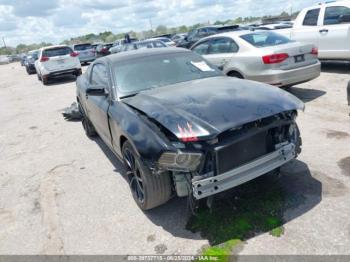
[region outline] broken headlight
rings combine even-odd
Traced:
[[[162,154],[158,161],[158,163],[159,167],[172,171],[195,171],[199,165],[201,161],[202,155],[201,153],[192,153],[184,152],[178,151],[180,152],[166,152]]]

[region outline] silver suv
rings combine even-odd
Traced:
[[[80,62],[86,64],[86,63],[94,61],[96,58],[96,52],[94,47],[89,43],[84,43],[82,44],[76,44],[72,46],[72,48],[78,55]]]

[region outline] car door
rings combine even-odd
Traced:
[[[107,145],[111,146],[111,137],[109,129],[108,118],[107,112],[111,101],[111,83],[108,72],[108,68],[105,64],[101,63],[97,63],[93,65],[91,70],[89,86],[90,89],[103,87],[106,91],[107,95],[105,96],[87,95],[86,99],[87,109],[87,113],[89,118],[93,124],[97,132]]]
[[[342,17],[346,16],[350,16],[350,8],[343,6],[329,6],[325,8],[323,19],[323,25],[320,29],[319,50],[321,58],[326,58],[339,59],[350,58],[350,49],[349,45],[350,35],[350,21],[342,21]]]
[[[238,52],[239,48],[235,41],[232,39],[228,37],[218,37],[213,39],[212,39],[209,44],[208,52],[207,53],[204,57],[221,70],[223,70],[226,64],[230,62],[234,57],[237,52]]]
[[[291,35],[291,39],[301,42],[313,44],[318,47],[319,43],[320,31],[319,33],[320,28],[319,24],[321,23],[320,16],[320,8],[315,8],[307,10],[306,9],[304,19],[297,24],[295,29],[293,29]]]

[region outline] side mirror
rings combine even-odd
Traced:
[[[350,14],[345,14],[347,15],[341,15],[339,18],[339,23],[350,23]]]
[[[97,96],[106,96],[108,95],[108,91],[102,86],[92,86],[86,89],[86,95]]]

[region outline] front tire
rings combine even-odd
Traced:
[[[87,136],[90,138],[97,136],[97,133],[94,127],[89,119],[85,114],[86,113],[82,113],[83,117],[82,122],[83,127]],[[79,108],[81,108],[80,105]]]
[[[154,208],[163,204],[167,202],[171,197],[171,182],[170,177],[168,173],[164,173],[157,175],[153,174],[144,164],[141,158],[137,154],[132,146],[128,140],[123,144],[122,151],[123,159],[127,170],[127,174],[129,181],[130,188],[132,192],[133,197],[138,206],[143,210],[148,210]]]

